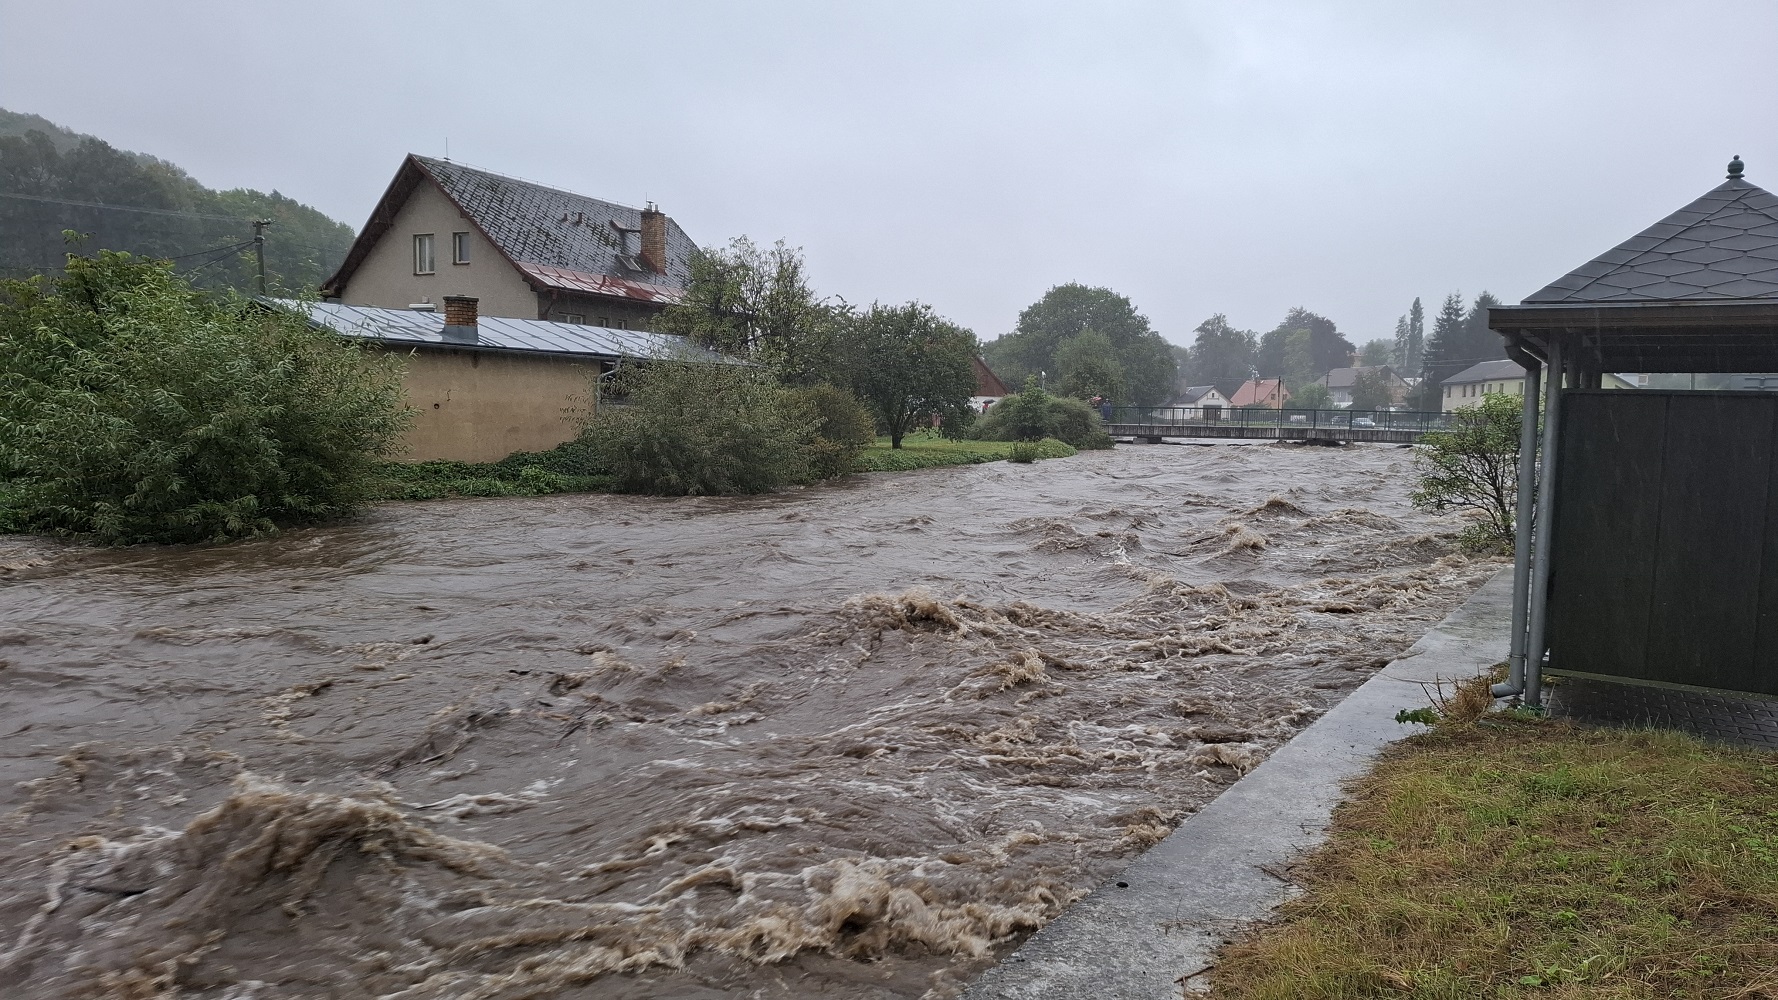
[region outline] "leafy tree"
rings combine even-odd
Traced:
[[[977,354],[977,340],[971,332],[939,317],[929,306],[915,302],[900,306],[873,305],[846,328],[853,392],[873,410],[897,450],[918,416],[953,416],[967,407],[976,385],[972,360]]]
[[[1004,378],[1019,381],[1043,371],[1057,374],[1055,355],[1062,342],[1091,329],[1104,335],[1111,341],[1123,373],[1128,397],[1136,405],[1159,405],[1172,393],[1177,367],[1170,347],[1126,297],[1106,288],[1071,283],[1053,287],[1038,301],[1021,312],[1015,331],[988,344],[983,351],[991,367]]]
[[[166,263],[103,250],[95,257],[69,256],[61,277],[0,283],[0,521],[8,529],[64,534],[107,544],[220,540],[268,533],[280,526],[347,514],[374,497],[383,459],[394,451],[407,420],[399,361],[312,327],[304,315],[200,295]]]
[[[1115,350],[1108,337],[1095,331],[1087,330],[1062,342],[1055,352],[1054,363],[1060,379],[1059,386],[1063,394],[1077,399],[1088,400],[1097,397],[1118,401],[1125,399],[1126,390],[1124,374]]]
[[[1324,409],[1331,408],[1333,402],[1330,390],[1323,384],[1318,382],[1311,382],[1302,386],[1292,394],[1289,404],[1292,408],[1313,409]]]
[[[687,336],[694,342],[729,355],[761,363],[790,385],[811,385],[843,378],[838,368],[837,341],[850,313],[845,304],[819,299],[808,282],[800,249],[788,247],[782,240],[763,250],[745,236],[738,236],[725,247],[694,252],[690,264],[690,280],[683,301],[663,311],[656,329]]]
[[[1257,368],[1261,377],[1285,376],[1288,384],[1294,375],[1303,384],[1335,368],[1348,366],[1355,348],[1338,330],[1331,320],[1297,306],[1289,311],[1283,321],[1260,340]],[[1304,334],[1301,340],[1293,336],[1300,331]]]
[[[1392,341],[1383,339],[1374,339],[1362,344],[1359,353],[1359,365],[1365,367],[1373,367],[1390,365],[1394,364],[1394,345]]]
[[[1394,363],[1403,374],[1410,377],[1420,374],[1424,344],[1424,312],[1420,299],[1416,296],[1408,313],[1398,319],[1395,338]]]
[[[1317,370],[1313,344],[1313,333],[1305,327],[1293,328],[1279,327],[1265,334],[1260,340],[1258,365],[1261,377],[1283,377],[1288,392],[1294,392],[1299,388],[1310,383],[1330,369]]]
[[[1462,534],[1466,547],[1481,550],[1507,550],[1513,545],[1517,481],[1517,462],[1521,423],[1521,402],[1517,397],[1488,393],[1477,407],[1464,408],[1452,414],[1452,428],[1424,435],[1416,455],[1420,481],[1409,496],[1416,505],[1435,512],[1458,510],[1471,514],[1477,521]]]
[[[1382,409],[1395,405],[1396,401],[1394,384],[1386,366],[1358,372],[1352,390],[1352,409],[1372,410]]]
[[[1185,381],[1187,385],[1202,385],[1245,380],[1254,377],[1258,349],[1254,333],[1233,328],[1224,315],[1219,313],[1199,324],[1195,331],[1196,339],[1191,350]]]

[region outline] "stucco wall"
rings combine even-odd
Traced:
[[[419,301],[441,304],[445,295],[465,295],[478,297],[480,314],[530,319],[539,318],[538,294],[433,184],[423,180],[397,214],[393,227],[378,241],[345,286],[340,299],[346,304],[404,308]],[[434,234],[435,274],[413,274],[413,236],[425,233]],[[453,264],[452,233],[469,232],[469,264]]]
[[[1447,412],[1480,405],[1487,394],[1523,395],[1524,389],[1524,377],[1489,380],[1484,382],[1455,385],[1448,384],[1442,387],[1442,411]]]
[[[597,369],[597,361],[519,355],[464,349],[417,349],[405,355],[407,398],[417,415],[406,439],[408,451],[399,457],[405,461],[450,460],[473,462],[496,461],[514,452],[546,450],[575,437],[579,418],[591,406],[590,379]]]

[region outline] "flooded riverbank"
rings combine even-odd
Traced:
[[[1460,602],[1497,567],[1455,554],[1455,522],[1410,509],[1406,450],[1134,446],[1026,467],[1001,463],[870,478],[778,497],[715,500],[572,496],[391,505],[356,523],[216,549],[99,551],[0,537],[0,810],[0,980],[31,997],[942,997],[1219,792]]]

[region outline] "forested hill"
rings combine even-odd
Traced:
[[[201,287],[251,292],[255,287],[252,219],[271,219],[266,246],[268,284],[274,292],[312,289],[339,266],[355,234],[352,228],[275,191],[209,189],[172,164],[147,155],[119,150],[95,137],[72,132],[41,117],[0,109],[0,276],[13,278],[58,269],[69,249],[62,234],[68,229],[88,236],[78,246],[80,253],[110,248],[171,259]]]

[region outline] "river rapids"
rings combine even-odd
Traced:
[[[589,495],[388,505],[357,521],[222,547],[97,550],[14,536],[0,540],[0,991],[16,998],[382,998],[944,998],[1239,778],[1456,606],[1499,566],[1458,554],[1455,520],[1412,510],[1406,449],[1137,446],[1026,466],[1007,463],[882,475],[761,499],[668,499]]]

